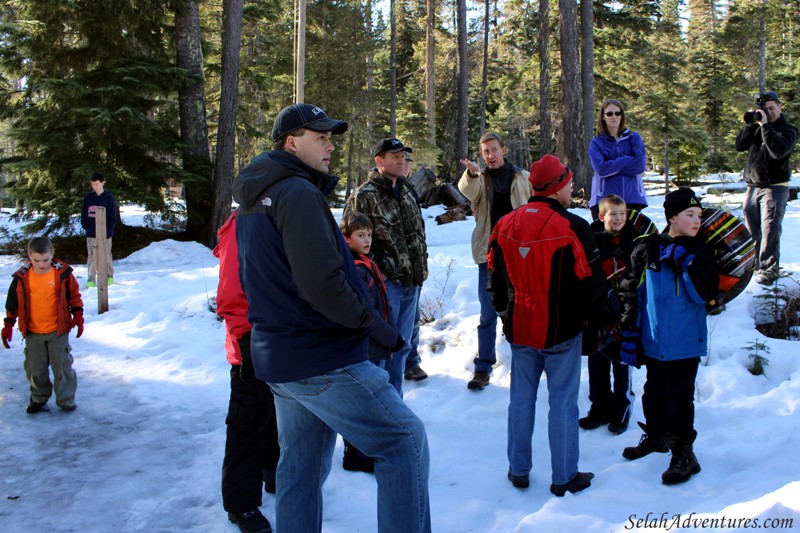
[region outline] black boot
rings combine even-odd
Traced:
[[[368,473],[374,473],[374,459],[364,454],[351,444],[345,440],[343,463],[343,468],[348,471],[358,471]]]
[[[581,428],[588,430],[594,429],[607,424],[611,421],[611,416],[608,410],[599,408],[593,405],[586,416],[579,419],[578,423]]]
[[[700,472],[701,468],[697,459],[693,452],[693,446],[690,444],[684,444],[678,442],[672,445],[672,456],[669,467],[662,475],[662,483],[666,485],[671,485],[685,482],[693,475]]]
[[[630,460],[634,460],[639,459],[654,452],[665,453],[669,450],[669,438],[665,436],[652,436],[647,430],[646,426],[640,422],[639,424],[644,432],[638,445],[634,447],[626,447],[623,452],[623,457]]]
[[[627,430],[630,417],[631,410],[630,406],[626,406],[623,410],[619,410],[612,415],[608,426],[608,430],[613,433],[618,435],[623,433]]]

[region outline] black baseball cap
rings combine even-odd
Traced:
[[[774,101],[780,104],[780,100],[778,96],[775,92],[768,91],[761,94],[761,98],[763,102]]]
[[[302,128],[318,132],[330,132],[334,134],[342,134],[347,130],[348,126],[347,122],[342,121],[329,118],[323,110],[316,106],[308,104],[293,104],[281,110],[276,117],[272,131],[272,139],[275,141],[295,130]]]
[[[395,138],[388,138],[376,143],[373,152],[375,157],[385,152],[398,152],[403,151],[409,153],[413,151],[410,147],[405,147],[401,141]]]

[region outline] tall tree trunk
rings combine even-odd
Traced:
[[[426,29],[426,94],[426,105],[428,132],[428,139],[431,146],[435,148],[436,144],[436,137],[435,84],[435,42],[436,4],[435,0],[427,0],[426,5],[427,12]]]
[[[390,0],[390,93],[390,104],[389,108],[390,116],[390,137],[396,137],[396,112],[397,90],[397,68],[396,64],[397,56],[397,42],[396,19],[396,0]]]
[[[581,153],[583,145],[582,139],[583,135],[580,66],[577,37],[577,9],[575,0],[559,0],[561,55],[562,87],[561,117],[562,121],[558,136],[563,140],[563,144],[559,147],[559,152],[565,164],[569,166],[573,173],[574,187],[576,191],[586,187],[583,170],[585,154]]]
[[[211,221],[205,243],[210,246],[216,243],[216,233],[230,214],[231,207],[232,183],[235,173],[234,163],[235,155],[236,123],[238,100],[238,88],[243,0],[223,0],[222,70],[221,75],[221,91],[215,163],[213,177],[214,194],[212,198]]]
[[[767,8],[767,0],[762,0],[762,7],[760,11],[760,16],[759,29],[760,33],[759,48],[759,93],[763,93],[766,89],[766,50],[767,30],[766,26]]]
[[[211,190],[209,183],[211,179],[212,166],[208,144],[208,129],[206,119],[206,109],[203,72],[203,59],[201,47],[199,9],[196,1],[189,0],[176,6],[175,21],[175,30],[177,54],[177,66],[188,73],[193,78],[183,83],[179,90],[179,107],[181,140],[184,145],[183,160],[183,168],[198,177],[194,181],[184,183],[185,189],[187,216],[187,235],[192,239],[203,243],[208,232],[210,222]]]
[[[539,49],[540,75],[539,91],[540,105],[540,156],[553,153],[554,149],[552,137],[552,123],[551,119],[552,101],[550,67],[550,50],[549,46],[550,36],[549,13],[549,0],[539,0],[539,19],[540,23],[539,30],[540,37],[538,45]]]
[[[374,108],[373,104],[374,98],[373,92],[374,86],[374,58],[373,53],[374,49],[373,44],[369,44],[366,60],[366,120],[366,126],[368,135],[372,135],[374,127]],[[365,5],[366,32],[370,39],[371,43],[374,42],[374,36],[372,14],[372,0],[366,0]]]
[[[490,28],[490,0],[484,0],[485,4],[484,23],[483,58],[481,89],[480,116],[480,133],[482,134],[486,128],[486,115],[487,97],[488,75],[489,38]]]
[[[466,0],[457,0],[457,29],[458,71],[458,111],[456,143],[456,158],[459,162],[455,176],[459,176],[464,172],[464,167],[459,161],[467,157],[468,128],[469,78],[467,36],[467,17]]]
[[[594,129],[594,54],[593,27],[593,0],[581,0],[581,70],[583,117],[583,135],[581,153],[587,156],[590,142],[593,135]],[[587,186],[591,184],[592,174],[592,166],[585,163],[583,175],[581,179]],[[584,198],[589,199],[590,191],[587,187],[581,192],[576,186],[575,191]],[[585,161],[586,157],[581,158]]]

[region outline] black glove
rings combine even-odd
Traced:
[[[670,243],[663,251],[660,258],[663,263],[671,263],[674,270],[680,272],[687,268],[693,260],[695,256],[687,251],[684,247],[678,244]]]
[[[398,351],[402,349],[403,348],[405,344],[405,340],[402,336],[398,335],[397,339],[394,346],[390,349],[393,353]]]
[[[255,374],[251,354],[250,343],[251,333],[249,331],[238,340],[241,355],[240,376],[241,380],[251,380],[255,379]]]
[[[641,342],[640,333],[636,331],[628,331],[626,330],[622,332],[622,341],[620,347],[620,357],[623,363],[625,363],[631,366],[639,367],[638,360],[638,355],[639,347]]]

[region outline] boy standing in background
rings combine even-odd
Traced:
[[[113,235],[117,220],[117,208],[113,194],[109,191],[104,191],[105,178],[102,173],[94,172],[91,177],[92,192],[85,194],[81,215],[81,224],[86,233],[88,256],[87,262],[88,266],[88,276],[87,287],[96,287],[96,269],[95,250],[97,246],[96,241],[96,234],[95,213],[98,206],[106,209],[106,249],[101,252],[106,254],[106,261],[108,268],[108,286],[113,283],[114,271],[111,252]]]
[[[24,351],[24,368],[30,384],[30,401],[26,412],[33,414],[43,410],[55,388],[57,406],[68,412],[76,410],[75,398],[77,378],[72,366],[73,360],[68,338],[69,329],[77,326],[77,338],[82,335],[84,326],[83,305],[78,284],[69,265],[53,258],[54,249],[50,239],[37,237],[28,241],[27,252],[30,261],[13,274],[6,302],[6,316],[2,333],[2,343],[8,350],[12,335],[13,327],[19,318],[18,328],[26,341]],[[53,372],[53,380],[51,383],[49,369],[51,365]]]

